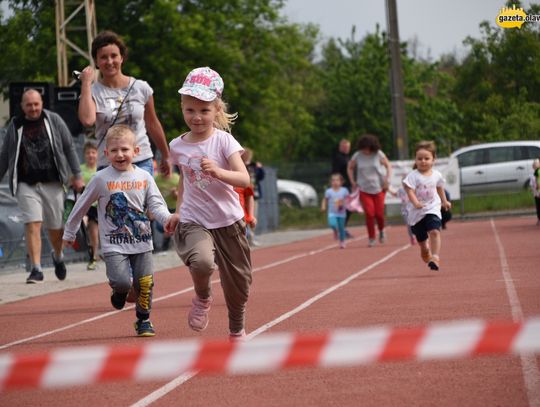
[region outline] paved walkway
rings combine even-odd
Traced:
[[[25,269],[20,267],[7,268],[0,270],[0,304],[11,302],[36,296],[101,283],[108,282],[105,273],[105,265],[101,260],[96,271],[86,271],[86,263],[67,263],[67,278],[63,281],[58,281],[54,274],[54,269],[50,267],[44,269],[44,282],[36,284],[26,284],[27,273]],[[296,241],[324,234],[330,234],[330,229],[317,229],[313,230],[299,230],[274,232],[256,236],[260,245],[257,249]],[[159,252],[154,254],[154,262],[155,272],[175,267],[183,264],[173,249],[166,252]]]

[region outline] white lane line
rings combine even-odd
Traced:
[[[511,308],[512,318],[514,322],[521,322],[524,318],[522,309],[517,292],[514,285],[503,244],[500,239],[493,217],[490,221],[491,227],[494,234],[500,258],[501,270],[505,284],[507,295]],[[535,356],[523,354],[520,356],[525,385],[528,398],[528,403],[530,407],[540,407],[540,372],[537,365]]]
[[[408,244],[395,250],[386,256],[351,275],[335,285],[330,287],[296,307],[290,311],[283,314],[277,318],[263,325],[250,333],[247,337],[248,340],[266,331],[272,327],[307,308],[317,301],[325,297],[381,264],[387,261],[402,251],[412,246]],[[185,383],[198,374],[198,371],[185,373],[174,379],[142,399],[134,403],[129,407],[144,407],[149,405],[163,397],[171,391]]]
[[[130,305],[121,310],[113,311],[102,314],[74,323],[52,330],[44,332],[40,334],[20,339],[6,344],[0,345],[0,350],[6,349],[8,348],[35,340],[64,331],[111,316],[115,315],[121,312],[132,310],[136,307],[134,305]],[[316,250],[314,250],[296,255],[262,266],[253,269],[253,273],[278,266],[305,257],[314,255],[336,247],[336,242]],[[192,286],[187,288],[153,299],[153,303],[159,302],[167,299],[193,291],[194,287]],[[363,239],[366,236],[361,236],[350,240],[354,241]],[[215,284],[220,282],[219,278],[211,281],[211,284]]]

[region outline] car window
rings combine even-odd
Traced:
[[[458,162],[460,167],[465,167],[483,164],[485,162],[484,157],[485,149],[479,149],[477,150],[470,151],[462,153],[458,157]]]
[[[487,162],[491,164],[512,161],[514,160],[514,153],[515,147],[495,147],[488,149],[488,160]]]
[[[522,153],[523,155],[521,159],[535,159],[540,157],[540,147],[532,146],[525,146]]]

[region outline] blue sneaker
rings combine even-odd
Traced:
[[[134,324],[135,329],[139,337],[150,337],[155,336],[155,331],[152,324],[149,319],[145,320],[142,320],[138,319]]]

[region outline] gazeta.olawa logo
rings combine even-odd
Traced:
[[[500,11],[496,18],[497,25],[503,28],[519,28],[526,22],[540,22],[540,15],[527,15],[523,8],[516,8],[515,3],[512,8],[508,7],[503,7]]]

